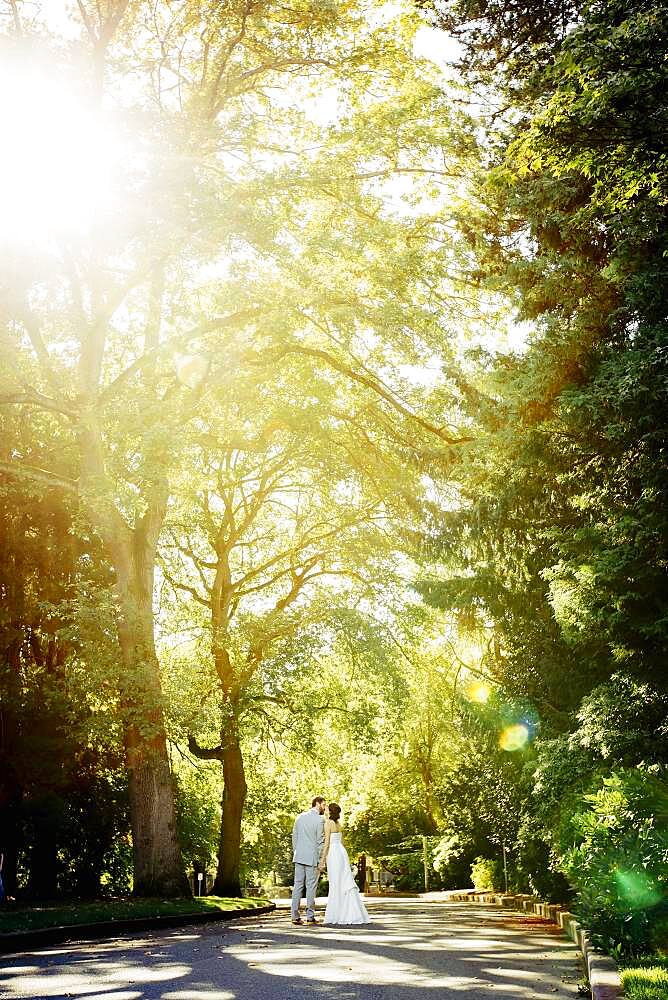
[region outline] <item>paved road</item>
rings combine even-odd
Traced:
[[[372,902],[369,909],[374,923],[362,928],[293,927],[285,911],[226,924],[209,924],[90,943],[70,943],[0,958],[0,997],[99,1000],[407,1000],[505,1000],[559,1000],[576,997],[581,974],[575,948],[555,929],[508,911],[475,904],[454,904],[392,899]]]

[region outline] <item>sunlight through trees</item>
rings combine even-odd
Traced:
[[[399,888],[461,886],[476,872],[515,888],[574,901],[603,945],[630,953],[661,947],[666,924],[666,594],[666,6],[656,2],[368,2],[106,0],[59,3],[0,3],[3,159],[0,165],[0,240],[3,256],[0,358],[0,649],[0,805],[6,881],[12,896],[120,894],[175,897],[189,893],[193,873],[207,869],[222,896],[289,881],[291,816],[318,791],[342,802],[351,851],[366,852]]]

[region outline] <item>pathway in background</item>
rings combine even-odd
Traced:
[[[237,920],[227,925],[213,924],[92,943],[66,944],[0,958],[0,997],[99,1000],[327,1000],[439,1000],[466,995],[466,1000],[553,1000],[576,997],[581,972],[575,947],[557,930],[506,910],[471,904],[428,903],[422,900],[382,899],[369,903],[374,923],[365,928],[293,927],[286,912]]]

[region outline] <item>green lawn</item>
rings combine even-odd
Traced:
[[[638,964],[620,970],[626,1000],[665,1000],[668,996],[668,957],[652,957],[640,961]]]
[[[238,899],[209,896],[200,898],[173,900],[151,899],[119,899],[106,901],[61,903],[28,906],[6,905],[0,908],[0,933],[23,931],[62,925],[85,924],[111,920],[235,910],[250,910],[267,905],[268,900],[260,898],[250,898]]]

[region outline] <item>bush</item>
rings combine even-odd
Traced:
[[[477,852],[470,844],[463,846],[459,838],[451,834],[431,839],[435,844],[433,851],[433,869],[438,874],[443,889],[461,889],[469,884],[471,863]]]
[[[501,866],[497,860],[488,859],[481,857],[477,857],[471,866],[471,879],[476,890],[497,889],[501,888],[503,877]]]
[[[563,868],[577,891],[576,912],[591,931],[595,943],[616,955],[635,956],[651,949],[654,935],[665,918],[668,907],[668,786],[656,777],[640,770],[625,770],[602,779],[602,786],[595,793],[583,796],[588,807],[574,817],[574,828],[579,842],[563,855]]]
[[[512,853],[509,857],[509,881],[514,891],[528,892],[552,903],[569,903],[573,897],[573,890],[558,867],[559,859],[555,854],[540,821],[534,816],[529,815],[524,818]]]
[[[396,890],[403,891],[424,891],[424,856],[422,844],[422,837],[413,837],[396,846],[403,848],[402,853],[374,857],[375,862],[393,875],[393,885]],[[438,847],[442,838],[429,837],[428,843],[429,884],[430,890],[438,890],[443,888],[443,879],[440,871],[434,867],[434,846]],[[416,850],[409,850],[418,843],[420,847]]]
[[[186,868],[196,871],[206,871],[215,866],[220,833],[220,809],[218,803],[220,798],[218,768],[208,767],[198,770],[178,764],[174,769],[175,780],[174,785],[177,820],[177,830],[183,858]]]
[[[400,891],[424,891],[424,871],[423,856],[421,851],[404,852],[406,853],[382,856],[375,859],[382,869],[393,874],[393,887]]]

